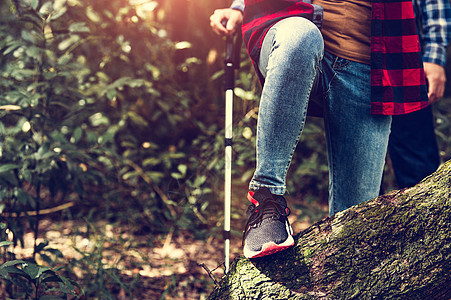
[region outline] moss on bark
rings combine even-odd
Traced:
[[[390,193],[351,208],[319,222],[295,236],[295,247],[280,253],[266,257],[252,260],[238,257],[232,263],[230,272],[223,278],[220,284],[211,294],[209,299],[399,299],[451,299],[451,229],[451,160],[436,172],[414,187]]]

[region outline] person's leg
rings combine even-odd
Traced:
[[[326,53],[323,62],[323,71],[328,82],[328,93],[325,105],[325,125],[329,159],[329,172],[330,176],[329,195],[329,214],[333,215],[352,206],[378,196],[381,182],[391,124],[391,116],[371,115],[370,110],[370,65],[348,61]]]
[[[388,148],[390,157],[397,183],[400,188],[410,187],[415,185],[425,177],[436,171],[440,163],[440,159],[438,147],[434,130],[434,123],[431,105],[426,108],[406,115],[393,116],[391,131]]]
[[[291,17],[278,22],[269,30],[265,37],[262,45],[259,68],[265,79],[265,83],[263,87],[258,115],[256,152],[257,156],[257,163],[255,172],[250,184],[250,190],[256,190],[261,187],[268,187],[272,194],[283,195],[286,190],[286,174],[304,125],[309,97],[316,76],[318,71],[323,53],[323,40],[320,32],[316,26],[305,18],[297,17]]]
[[[265,37],[262,45],[259,69],[266,79],[262,92],[258,116],[257,135],[257,163],[256,170],[249,186],[250,190],[248,197],[252,204],[248,207],[247,216],[248,220],[243,237],[244,255],[249,258],[264,256],[284,249],[293,245],[294,241],[292,236],[293,232],[287,218],[290,212],[283,196],[286,190],[286,174],[301,133],[304,123],[310,94],[319,70],[320,61],[323,54],[323,40],[321,34],[315,25],[306,19],[299,17],[291,17],[278,22],[269,31]]]

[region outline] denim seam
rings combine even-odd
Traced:
[[[336,186],[334,185],[335,171],[335,160],[333,156],[334,151],[333,150],[332,144],[332,140],[330,136],[331,135],[329,123],[326,118],[325,116],[324,123],[324,124],[326,128],[325,133],[326,133],[327,149],[328,153],[329,169],[329,201],[328,199],[329,207],[329,215],[332,216],[336,210],[336,206],[335,205],[336,201],[334,201],[335,197]],[[331,189],[332,186],[332,191]]]
[[[336,204],[336,192],[337,186],[334,184],[336,176],[335,171],[336,170],[335,163],[336,159],[334,157],[334,152],[332,142],[331,134],[331,129],[329,125],[329,122],[325,122],[325,126],[327,126],[327,136],[328,146],[327,144],[328,149],[330,181],[330,186],[332,186],[332,192],[329,186],[329,199],[332,199],[332,204],[329,200],[329,214],[330,216],[334,215],[337,209]],[[334,71],[333,75],[328,84],[327,95],[332,89],[333,83],[337,77],[337,73],[336,70],[339,69],[338,61],[339,57],[335,57],[335,59],[332,65],[332,70]],[[331,105],[328,103],[327,108]],[[330,99],[327,100],[330,101]]]

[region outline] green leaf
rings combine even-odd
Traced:
[[[62,290],[67,293],[73,293],[73,292],[75,288],[73,284],[66,277],[56,274],[56,276],[65,284],[61,287],[61,291]]]
[[[177,50],[191,48],[192,44],[190,42],[184,41],[180,41],[182,42],[179,42],[174,45],[175,49],[179,49]]]
[[[157,182],[161,179],[164,178],[164,174],[160,172],[154,171],[148,171],[150,172],[145,172],[145,173],[152,181]]]
[[[184,178],[184,175],[179,173],[173,173],[175,172],[171,173],[171,177],[173,177],[175,179],[179,180]]]
[[[34,58],[39,57],[42,51],[43,50],[35,46],[29,46],[25,51],[28,56]]]
[[[35,278],[40,278],[42,274],[46,273],[47,274],[55,274],[55,272],[48,267],[40,266],[39,265],[38,272],[39,273],[37,273]]]
[[[30,79],[31,78],[35,77],[37,74],[37,70],[33,69],[15,69],[11,74],[12,77],[18,80]]]
[[[61,144],[62,144],[66,143],[66,139],[64,135],[60,132],[55,130],[56,131],[51,132],[50,135],[54,141],[59,142]]]
[[[44,2],[44,3],[39,10],[39,14],[45,16],[49,15],[53,10],[53,1],[47,1],[49,2]]]
[[[0,243],[0,247],[6,247],[14,243],[10,241],[1,241]]]
[[[50,276],[46,277],[43,281],[42,279],[42,282],[62,282],[62,280],[55,274],[55,275]]]
[[[73,143],[77,143],[81,138],[83,134],[83,131],[81,127],[77,127],[74,131],[72,136],[73,140],[72,141]]]
[[[23,264],[27,262],[23,261],[24,260],[12,260],[7,262],[6,262],[0,266],[0,270],[1,269],[12,266],[19,264]]]
[[[203,184],[204,184],[206,180],[206,176],[205,175],[201,175],[201,176],[196,177],[194,182],[193,185],[195,187],[199,187]]]
[[[3,51],[3,54],[6,55],[14,51],[18,48],[24,45],[20,42],[21,43],[14,43],[7,48]]]
[[[92,22],[97,23],[101,22],[101,18],[100,17],[92,8],[93,7],[87,7],[86,11],[86,15]]]
[[[71,53],[67,53],[69,54],[65,54],[59,57],[57,63],[59,64],[57,65],[61,65],[63,66],[68,64],[73,57],[73,54]]]
[[[171,104],[165,101],[157,101],[158,106],[163,110],[166,111],[170,111],[171,107]]]
[[[133,80],[129,80],[131,81],[127,82],[130,87],[133,88],[139,87],[144,85],[145,83],[145,81],[141,79],[135,79]]]
[[[29,203],[32,203],[32,199],[33,199],[31,195],[23,190],[23,189],[18,188],[14,190],[14,195],[21,204],[25,205]]]
[[[100,113],[96,113],[89,117],[89,119],[91,122],[92,126],[96,127],[97,126],[106,125],[110,125],[109,120],[106,116],[99,112]],[[89,132],[87,133],[89,134],[93,134],[95,133]],[[95,135],[95,139],[97,139],[97,135]]]
[[[43,253],[39,253],[40,256],[42,260],[48,264],[49,265],[53,264],[53,259],[49,256]]]
[[[23,172],[21,173],[22,175],[23,180],[28,181],[32,181],[32,174],[30,170],[26,169],[21,171]]]
[[[109,100],[115,100],[113,99],[117,96],[117,92],[115,88],[108,88],[106,91],[106,95]]]
[[[99,137],[99,144],[104,145],[110,142],[114,141],[114,136],[115,138],[116,133],[117,132],[108,130],[106,133]]]
[[[90,29],[88,28],[84,22],[75,22],[70,25],[68,29],[70,33],[71,32],[90,32]]]
[[[20,183],[19,182],[16,175],[11,172],[9,173],[0,173],[0,179],[5,181],[8,185],[12,186],[16,186]],[[3,183],[2,184],[3,186]]]
[[[181,174],[186,175],[187,170],[187,166],[184,164],[179,164],[177,168]]]
[[[20,166],[16,164],[5,164],[0,166],[0,173],[3,173],[8,172],[12,170],[18,169]]]
[[[5,269],[0,269],[0,278],[8,279],[8,280],[10,279],[9,272]]]
[[[59,18],[65,14],[67,10],[67,8],[65,7],[60,8],[57,12],[56,10],[56,13],[52,15],[50,19],[53,20],[55,20]]]
[[[23,264],[22,269],[29,277],[33,279],[37,278],[37,276],[36,276],[39,272],[39,266],[33,263],[29,263]]]
[[[30,5],[32,9],[36,10],[38,6],[39,2],[39,0],[30,0]]]
[[[139,176],[139,173],[135,171],[130,171],[132,172],[128,172],[122,175],[123,180],[129,180],[129,179],[134,177]]]
[[[49,252],[54,255],[58,257],[62,258],[64,257],[62,252],[60,250],[52,248],[46,248],[48,249],[44,249],[48,252]]]
[[[155,166],[161,163],[161,159],[155,157],[151,157],[146,159],[142,162],[143,167],[146,167],[151,166],[149,167]]]
[[[141,116],[135,112],[131,111],[130,110],[127,114],[131,121],[136,124],[141,126],[145,127],[149,125],[147,121]]]
[[[71,36],[66,39],[62,41],[58,44],[58,49],[62,51],[66,50],[67,49],[80,40],[80,38],[78,35],[72,34]],[[60,63],[59,63],[60,65],[62,64]]]
[[[29,31],[23,30],[21,34],[22,39],[25,41],[29,42],[33,44],[36,42],[36,36],[34,35]]]
[[[48,271],[54,272],[48,267],[40,266],[36,264],[32,263],[28,263],[25,267],[22,268],[24,272],[28,274],[32,279],[36,279],[38,278],[44,273]]]
[[[7,266],[9,267],[1,268],[0,269],[0,270],[3,276],[4,276],[5,273],[9,274],[7,275],[8,277],[10,273],[11,274],[16,274],[24,277],[29,280],[31,280],[30,276],[22,270],[17,268],[18,267],[12,266]]]
[[[47,241],[43,242],[40,243],[40,244],[36,246],[35,251],[37,253],[38,253],[44,249],[45,247],[49,245],[49,242]]]

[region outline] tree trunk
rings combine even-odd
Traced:
[[[451,161],[448,161],[436,172],[412,188],[392,192],[361,204],[319,222],[295,236],[295,246],[288,250],[266,257],[250,260],[238,256],[233,262],[229,272],[211,294],[208,299],[451,299]]]

